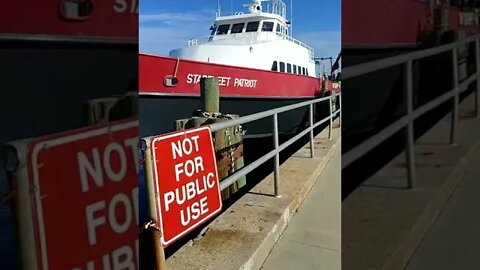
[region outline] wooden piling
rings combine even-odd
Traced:
[[[218,78],[201,78],[200,84],[201,88],[201,110],[204,112],[215,113],[220,111],[220,105],[219,107],[220,99]]]
[[[219,178],[223,180],[243,167],[244,163],[243,155],[244,151],[243,144],[243,137],[241,131],[240,126],[236,126],[215,132],[214,137],[216,138],[215,143],[215,148],[217,152],[217,166]],[[222,199],[227,199],[228,198],[246,184],[246,177],[244,176],[237,180],[237,182],[233,184],[223,191],[222,192]],[[217,119],[217,122],[227,121],[224,119]],[[235,118],[239,115],[231,115]]]
[[[217,131],[213,134],[215,151],[216,153],[218,174],[220,182],[244,166],[243,151],[243,134],[241,131],[241,126],[235,126],[229,128]],[[175,130],[183,130],[204,125],[226,121],[233,118],[238,118],[238,115],[211,115],[220,112],[220,96],[218,78],[201,78],[200,82],[201,92],[201,105],[200,112],[196,112],[195,116],[189,118],[176,120],[174,124]],[[221,193],[223,201],[228,198],[246,184],[246,177],[244,176]]]

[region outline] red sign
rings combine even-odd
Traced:
[[[69,269],[73,270],[94,269],[138,269],[138,176],[137,171],[138,161],[138,120],[119,123],[41,138],[29,144],[28,159],[29,175],[35,190],[33,198],[35,227],[39,253],[39,269]]]
[[[0,11],[0,17],[2,21],[0,24],[0,33],[4,34],[38,34],[50,36],[64,36],[106,38],[126,38],[134,40],[138,40],[138,0],[45,0],[41,1],[21,0],[3,2]]]
[[[162,243],[165,247],[198,226],[205,221],[221,211],[222,205],[215,155],[210,129],[207,126],[182,132],[164,135],[154,138],[151,144],[153,163],[153,171],[155,187],[157,215],[162,229],[163,235]]]

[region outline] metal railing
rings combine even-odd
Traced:
[[[227,37],[235,35],[245,36],[245,40],[249,40],[250,43],[254,41],[261,41],[282,40],[286,40],[305,48],[308,52],[310,59],[313,60],[314,58],[314,52],[313,48],[298,40],[289,35],[283,33],[277,32],[261,32],[238,33],[221,35],[218,36],[223,38],[218,40],[225,40],[229,38],[222,39],[224,38],[222,37]],[[205,44],[214,41],[214,35],[207,36],[203,36],[196,38],[192,38],[187,41],[187,47],[195,46]],[[256,39],[254,39],[254,35],[256,35]]]
[[[329,138],[331,140],[333,124],[333,120],[337,114],[341,113],[341,94],[337,93],[330,96],[281,107],[270,110],[249,115],[219,123],[215,123],[209,126],[212,132],[235,126],[240,125],[269,117],[272,117],[273,125],[273,143],[274,149],[251,163],[237,171],[220,182],[220,187],[222,191],[234,183],[239,179],[256,169],[270,159],[274,157],[274,194],[276,197],[280,196],[279,187],[280,173],[279,175],[280,160],[279,153],[300,139],[309,132],[310,136],[310,157],[314,158],[314,129],[329,120]],[[279,145],[278,114],[300,108],[309,106],[309,126],[304,130],[285,142]],[[315,123],[313,118],[314,104],[329,100],[329,115]],[[333,98],[339,96],[339,109],[333,111]]]
[[[209,125],[211,132],[217,131],[231,127],[256,121],[265,118],[272,117],[273,125],[273,143],[274,149],[251,163],[240,169],[220,182],[220,187],[222,191],[266,162],[270,159],[274,157],[274,195],[279,198],[279,182],[280,176],[279,172],[280,162],[279,153],[289,146],[296,142],[308,133],[310,134],[310,157],[314,158],[314,129],[329,120],[329,139],[331,139],[333,126],[333,120],[341,111],[341,93],[337,93],[326,97],[315,99],[281,107],[229,120],[222,122]],[[309,105],[309,125],[307,128],[285,142],[279,145],[278,114],[301,108]],[[324,101],[329,101],[329,115],[314,124],[314,105]],[[337,110],[333,110],[333,99],[338,96],[339,101]],[[144,138],[143,141],[148,141],[148,138]]]
[[[290,41],[308,50],[310,59],[313,60],[314,58],[314,52],[313,48],[298,40],[289,35],[283,33],[277,32],[276,31],[276,35],[280,37],[281,39]]]
[[[406,103],[406,114],[398,120],[355,147],[342,156],[342,168],[346,168],[351,164],[359,159],[402,129],[406,127],[406,141],[407,187],[410,188],[414,187],[416,181],[414,147],[415,142],[414,133],[414,120],[451,99],[453,99],[453,104],[450,139],[450,143],[455,145],[459,118],[459,97],[461,93],[468,89],[468,86],[475,81],[477,81],[476,95],[475,104],[476,116],[480,117],[480,51],[480,34],[463,40],[429,49],[414,52],[392,57],[344,68],[342,76],[344,80],[362,75],[397,65],[405,65],[405,77],[406,85],[405,89]],[[447,52],[452,52],[453,78],[454,85],[453,89],[442,95],[415,109],[413,107],[413,76],[412,65],[413,61],[440,54]],[[458,51],[473,42],[475,44],[476,72],[466,79],[460,84],[458,78]]]
[[[210,42],[213,38],[215,36],[211,35],[209,36],[203,36],[196,38],[192,38],[187,41],[187,46],[189,47],[204,44]]]
[[[286,20],[286,5],[280,0],[274,0],[272,1],[266,1],[264,2],[268,2],[266,6],[262,4],[262,13],[266,13],[278,15],[280,16]],[[218,13],[216,18],[230,16],[246,15],[250,14],[247,9],[247,11],[243,12],[233,11],[222,11]],[[244,5],[244,7],[248,7],[250,5]]]

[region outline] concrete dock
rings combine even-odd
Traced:
[[[266,270],[291,269],[302,270],[309,270],[313,269],[324,270],[341,270],[341,201],[340,197],[341,187],[341,182],[338,176],[341,169],[341,152],[339,147],[322,173],[319,177],[309,193],[280,238],[271,251],[261,269]]]
[[[300,209],[296,223],[301,222],[304,211],[311,213],[316,209],[312,202],[313,198],[305,202],[306,206],[301,208],[302,203],[307,196],[322,197],[322,186],[336,190],[337,195],[331,194],[327,197],[329,202],[322,206],[317,201],[316,210],[331,208],[334,203],[332,198],[337,197],[338,206],[329,210],[336,212],[336,216],[330,212],[329,219],[322,220],[318,219],[311,220],[307,222],[322,222],[326,229],[316,232],[318,244],[325,240],[333,243],[325,247],[336,251],[330,253],[332,257],[332,265],[339,264],[339,253],[340,239],[339,235],[340,223],[340,183],[339,154],[333,163],[332,168],[327,171],[328,179],[320,177],[332,158],[336,153],[340,153],[340,128],[333,128],[332,140],[328,140],[328,128],[317,135],[314,140],[315,152],[314,158],[310,158],[309,143],[299,150],[280,166],[280,198],[273,197],[273,173],[258,184],[211,223],[202,237],[189,242],[167,260],[167,269],[184,270],[196,270],[219,269],[224,270],[235,269],[256,270],[261,268],[275,244],[289,224],[296,212]],[[327,233],[329,227],[334,238],[326,240],[321,238],[323,233]],[[276,251],[285,240],[281,240],[270,256],[275,256]],[[308,238],[308,234],[299,234],[298,237]],[[314,233],[313,227],[321,225],[309,223]],[[318,254],[312,254],[312,259],[317,259]],[[284,238],[290,238],[286,235],[292,232],[287,231]],[[295,255],[291,254],[289,258],[293,259]],[[292,223],[292,228],[299,226]],[[333,269],[331,268],[316,268],[320,269]],[[321,215],[326,217],[328,213]],[[313,192],[309,193],[314,186]]]
[[[406,270],[418,270],[429,269],[442,270],[461,269],[468,270],[480,269],[480,256],[477,255],[480,248],[480,216],[479,212],[480,198],[479,194],[480,188],[480,151],[480,147],[476,147],[471,156],[471,161],[468,165],[466,171],[455,190],[442,210],[438,218],[429,230],[407,265]]]
[[[474,261],[471,255],[476,244],[474,240],[480,235],[472,231],[479,218],[475,217],[476,207],[480,202],[479,195],[476,200],[469,193],[475,193],[478,183],[471,183],[480,178],[478,171],[480,144],[480,120],[474,117],[474,94],[462,101],[460,109],[460,121],[458,127],[456,145],[449,145],[451,117],[447,116],[416,142],[415,150],[417,185],[412,189],[406,189],[406,176],[405,157],[403,153],[393,160],[369,179],[346,199],[342,205],[342,270],[373,270],[456,269],[478,269],[478,259]],[[459,193],[464,185],[472,185],[470,189]],[[450,262],[460,262],[452,268]],[[451,195],[458,189],[457,195]],[[456,210],[447,210],[456,206]]]

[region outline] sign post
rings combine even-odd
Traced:
[[[147,179],[147,184],[149,199],[149,209],[152,220],[156,221],[162,231],[161,246],[166,247],[220,212],[222,208],[222,203],[212,136],[209,127],[200,127],[184,131],[167,134],[149,138],[147,142],[149,149],[145,152],[149,153],[146,160]]]
[[[148,146],[150,145],[150,139],[146,139],[145,144],[147,147],[143,152],[145,156],[145,171],[145,175],[147,191],[148,203],[147,202],[149,216],[153,226],[150,226],[150,228],[144,228],[147,229],[153,228],[152,238],[153,236],[153,245],[155,257],[155,270],[166,270],[165,255],[163,247],[160,240],[163,236],[162,235],[161,228],[158,227],[158,223],[154,221],[158,220],[157,212],[154,206],[155,204],[154,182],[152,181],[153,177],[152,162],[153,161],[152,157],[151,152]]]

